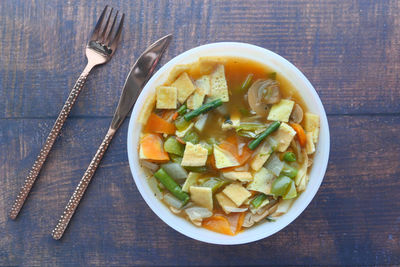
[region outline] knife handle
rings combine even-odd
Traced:
[[[63,213],[60,218],[56,226],[52,232],[53,239],[59,240],[63,235],[67,227],[87,188],[98,166],[110,143],[116,131],[116,130],[110,127],[106,135],[84,174],[65,208]]]
[[[32,187],[35,182],[44,163],[56,139],[60,132],[62,127],[66,120],[79,94],[83,88],[89,73],[93,66],[91,66],[88,64],[76,82],[67,99],[45,142],[30,171],[24,183],[19,192],[10,212],[9,217],[14,220],[19,213]]]

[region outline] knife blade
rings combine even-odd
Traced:
[[[59,240],[63,235],[91,180],[114,135],[135,103],[137,98],[145,84],[151,76],[154,71],[156,66],[168,45],[169,45],[172,35],[167,35],[157,41],[147,48],[138,59],[132,68],[125,82],[119,102],[112,121],[107,133],[93,158],[75,190],[66,206],[63,213],[60,218],[52,233],[54,239]]]
[[[165,50],[168,46],[172,38],[171,34],[165,36],[158,40],[146,49],[138,59],[132,68],[125,82],[121,96],[110,127],[113,129],[118,129],[129,112],[132,108],[145,84],[148,81]]]

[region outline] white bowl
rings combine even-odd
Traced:
[[[244,244],[265,238],[279,231],[295,220],[309,204],[317,192],[325,174],[329,157],[330,141],[328,123],[325,111],[318,94],[305,76],[292,64],[282,57],[266,49],[245,43],[222,42],[204,45],[189,50],[172,59],[159,70],[155,74],[149,81],[141,93],[131,114],[128,132],[127,148],[130,168],[137,188],[148,205],[158,217],[175,230],[193,239],[209,243],[225,245]],[[197,227],[184,219],[175,215],[160,201],[155,197],[147,183],[145,175],[139,164],[138,149],[139,137],[142,127],[137,120],[145,100],[150,94],[155,94],[155,86],[163,84],[174,65],[195,62],[201,56],[230,56],[250,59],[271,67],[280,75],[284,75],[296,88],[300,93],[310,111],[320,115],[321,120],[320,134],[313,165],[310,175],[310,179],[306,189],[295,201],[288,213],[282,216],[274,222],[266,222],[247,229],[235,236],[229,236],[213,232],[206,229]]]

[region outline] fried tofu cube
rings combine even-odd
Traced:
[[[319,135],[320,125],[320,116],[312,113],[306,112],[304,115],[304,125],[305,131],[314,133],[313,134],[313,142],[316,143],[317,143]]]
[[[205,148],[200,144],[195,145],[190,142],[187,142],[185,148],[184,153],[181,164],[183,166],[204,166],[206,163],[208,155],[208,150]]]
[[[156,89],[156,108],[159,109],[176,109],[177,105],[177,89],[176,87],[168,86],[158,86]]]
[[[253,180],[253,177],[250,172],[240,171],[232,171],[228,172],[224,172],[223,175],[226,178],[232,180],[237,180],[243,182],[249,182]]]
[[[244,203],[251,195],[251,193],[239,183],[234,183],[225,187],[225,188],[222,192],[235,203],[238,207]]]
[[[154,94],[150,94],[145,100],[144,104],[141,110],[139,115],[138,122],[144,125],[146,124],[151,113],[153,109],[154,105],[156,101],[156,95]]]
[[[192,201],[198,205],[206,208],[211,211],[213,210],[213,206],[212,189],[209,187],[190,186],[190,197]]]
[[[187,108],[192,109],[192,110],[195,109],[199,108],[203,103],[205,96],[205,94],[201,88],[197,88],[192,95],[191,94],[187,100]]]
[[[240,165],[239,163],[233,155],[229,152],[220,148],[220,147],[214,144],[213,148],[214,146],[213,152],[215,160],[215,164],[218,169],[229,167],[237,166]]]
[[[209,75],[203,75],[203,76],[196,80],[195,82],[195,86],[203,91],[205,95],[209,95],[210,93],[211,88],[210,77]]]
[[[311,132],[307,132],[306,135],[306,147],[305,145],[306,153],[309,154],[313,154],[315,151],[315,146],[313,140],[313,133]]]
[[[222,208],[226,214],[228,214],[232,211],[229,211],[233,208],[237,208],[237,206],[231,199],[227,197],[224,193],[220,192],[221,193],[216,194],[216,196],[215,196],[218,202],[218,203]]]
[[[253,170],[258,171],[260,170],[262,166],[263,166],[270,156],[272,154],[273,150],[271,145],[268,141],[268,139],[267,139],[255,150],[254,155],[251,160],[250,162],[250,166]]]
[[[274,138],[278,143],[276,150],[280,152],[284,152],[289,146],[291,142],[296,134],[296,132],[292,127],[287,124],[283,122],[282,122],[280,126],[276,132],[272,134],[272,138]]]
[[[252,182],[247,185],[247,189],[250,190],[257,191],[265,194],[269,194],[271,193],[271,189],[272,183],[274,179],[274,175],[270,171],[265,168],[261,168],[259,171],[254,174],[254,177]]]
[[[215,99],[219,98],[224,102],[228,102],[229,100],[229,95],[228,88],[225,76],[224,65],[218,65],[213,73],[210,75],[211,79],[211,89],[210,96]]]
[[[184,72],[170,85],[177,88],[177,98],[180,103],[184,103],[186,100],[195,90],[196,89],[192,81],[189,76],[186,72]]]
[[[291,113],[295,102],[291,100],[283,99],[278,103],[272,106],[267,119],[273,121],[277,121],[288,122]]]

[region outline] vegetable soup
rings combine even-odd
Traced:
[[[157,198],[165,203],[173,213],[186,219],[197,226],[228,235],[234,235],[245,229],[262,222],[274,221],[289,210],[294,200],[306,189],[313,157],[318,139],[320,119],[318,115],[309,112],[294,86],[273,70],[259,63],[245,59],[225,57],[204,57],[191,64],[174,66],[165,84],[158,86],[155,94],[147,99],[139,118],[143,125],[138,153],[143,167],[148,175],[148,183]]]

